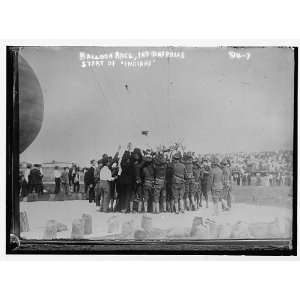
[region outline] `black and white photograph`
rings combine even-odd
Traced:
[[[295,169],[295,90],[298,47],[245,47],[221,46],[215,47],[157,46],[23,46],[7,46],[7,76],[11,106],[9,153],[13,192],[7,195],[10,243],[16,247],[34,240],[41,248],[43,243],[54,244],[71,251],[73,245],[122,245],[122,251],[145,246],[151,255],[151,248],[173,245],[179,252],[202,244],[210,250],[249,248],[259,245],[282,245],[283,250],[295,251],[296,194]]]

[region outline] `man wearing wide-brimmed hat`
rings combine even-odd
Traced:
[[[181,157],[182,157],[180,152],[178,152],[173,155],[173,160],[171,168],[172,168],[172,195],[175,209],[175,213],[179,213],[179,206],[181,212],[184,213],[185,208],[184,203],[183,196],[184,198],[185,185],[186,173],[186,169],[183,163],[180,162]]]
[[[185,166],[186,170],[185,191],[184,195],[185,207],[188,210],[193,209],[191,210],[196,210],[196,205],[194,197],[195,195],[195,182],[193,170],[193,157],[191,152],[188,152],[184,154],[183,159],[182,161]]]
[[[153,164],[154,166],[155,172],[154,193],[153,212],[155,213],[159,213],[160,211],[160,205],[161,203],[162,212],[166,212],[167,211],[166,198],[166,175],[167,163],[163,153],[161,152],[157,152],[154,158]]]
[[[153,199],[154,181],[155,177],[155,172],[153,164],[153,159],[152,152],[150,149],[146,149],[148,150],[144,151],[143,162],[141,169],[141,174],[140,172],[141,177],[140,180],[142,181],[143,187],[143,201],[144,211],[148,213],[148,208],[150,204]],[[139,207],[139,213],[142,209],[142,207]]]
[[[222,204],[223,205],[223,209],[230,209],[231,207],[231,196],[232,182],[231,177],[232,179],[232,174],[230,166],[230,160],[226,158],[224,158],[221,163],[223,171],[223,198],[226,202],[226,207]]]
[[[101,163],[101,167],[99,171],[99,184],[98,186],[99,190],[98,192],[102,199],[101,207],[103,212],[107,212],[109,207],[110,197],[111,188],[109,183],[115,179],[112,175],[111,171],[108,166],[109,160],[106,156],[102,158]],[[100,211],[100,201],[99,197],[98,200],[96,204],[98,210]]]
[[[212,197],[214,208],[214,215],[219,215],[218,202],[221,202],[224,206],[225,201],[222,199],[223,185],[223,172],[221,168],[219,163],[219,159],[215,156],[214,155],[211,159],[211,167],[210,178],[210,182]]]
[[[201,187],[201,165],[199,161],[199,158],[194,158],[193,161],[193,168],[194,186],[194,194],[196,207],[197,209],[200,207]]]

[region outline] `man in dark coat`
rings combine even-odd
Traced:
[[[193,171],[193,159],[192,154],[193,153],[189,152],[183,156],[183,161],[182,161],[185,166],[186,170],[185,190],[184,197],[185,204],[185,208],[188,210],[192,209],[195,210],[196,206],[194,198],[195,192],[195,181]]]
[[[166,197],[167,207],[167,211],[172,212],[173,212],[174,207],[174,203],[172,198],[172,164],[169,160],[167,163],[166,174]]]
[[[31,193],[35,193],[38,194],[40,193],[40,189],[42,182],[42,175],[40,171],[39,166],[38,164],[34,164],[33,168],[30,171],[29,176],[29,180],[30,184],[29,184],[31,188]]]
[[[200,206],[201,192],[201,166],[199,160],[200,159],[194,159],[193,162],[193,173],[195,189],[195,200],[197,210]]]
[[[90,163],[91,164],[90,168],[86,171],[85,178],[86,176],[86,182],[88,186],[89,192],[88,190],[88,195],[89,203],[95,202],[95,176],[96,166],[96,162],[93,158]]]
[[[175,213],[179,214],[179,206],[181,212],[184,213],[184,202],[183,198],[185,189],[186,169],[183,163],[180,162],[181,156],[181,152],[176,152],[173,157],[172,168],[172,193],[174,204],[175,209]]]
[[[203,157],[202,162],[200,177],[201,186],[200,203],[200,207],[202,207],[202,200],[204,196],[204,198],[206,202],[206,208],[208,208],[208,192],[210,188],[209,185],[210,172],[210,168],[208,164],[208,161],[205,157],[204,159]]]
[[[138,212],[141,212],[143,200],[143,192],[142,183],[143,185],[142,179],[140,175],[140,171],[143,164],[144,164],[143,159],[143,157],[140,149],[139,148],[135,148],[132,154],[133,163],[134,177],[134,183],[133,188],[134,198],[133,196],[130,202],[130,212],[133,212],[133,206],[134,202],[132,201],[136,200],[138,204]]]
[[[166,160],[163,153],[162,152],[158,152],[155,156],[153,161],[153,165],[155,173],[154,190],[154,192],[153,213],[159,213],[160,211],[160,204],[161,202],[162,211],[165,212],[167,211],[166,198],[166,173],[167,165]]]
[[[223,175],[223,198],[226,202],[226,203],[225,207],[223,203],[222,204],[223,210],[226,210],[231,208],[231,200],[232,182],[232,174],[230,166],[230,161],[227,159],[223,159],[221,165],[222,163]]]
[[[134,190],[135,180],[134,159],[132,153],[132,145],[130,142],[127,147],[127,149],[124,153],[120,163],[121,169],[121,173],[118,179],[118,186],[119,184],[118,192],[119,198],[118,209],[122,212],[130,212],[129,203],[132,202],[132,198]]]
[[[144,211],[147,212],[150,204],[153,200],[153,192],[155,176],[155,172],[153,164],[153,158],[150,150],[147,150],[143,158],[143,162],[144,162],[141,169],[141,176],[143,179],[143,199]]]
[[[219,164],[219,161],[217,157],[212,157],[211,162],[210,180],[210,184],[214,209],[214,215],[219,215],[218,202],[222,202],[224,206],[224,202],[222,201],[223,191],[223,172]]]

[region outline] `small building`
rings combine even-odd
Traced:
[[[61,162],[53,160],[54,161],[48,162],[46,162],[42,163],[42,171],[44,176],[43,179],[44,182],[53,182],[54,180],[54,169],[56,166],[62,171],[64,167],[68,167],[69,169],[72,165],[72,162]]]

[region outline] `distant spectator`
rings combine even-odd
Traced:
[[[247,175],[247,183],[249,187],[251,184],[251,174],[250,171]]]
[[[72,165],[70,169],[69,170],[68,177],[69,175],[69,184],[70,188],[73,188],[74,182],[75,173],[76,169],[76,166],[73,162]]]
[[[30,171],[28,178],[29,178],[30,192],[33,193],[39,194],[40,192],[41,187],[42,183],[42,175],[38,164],[35,164],[31,170]]]
[[[60,192],[61,186],[61,172],[58,167],[59,166],[55,166],[54,171],[55,186],[55,190],[54,193],[57,194]]]
[[[96,162],[93,158],[90,163],[91,165],[89,169],[88,170],[85,175],[86,175],[86,182],[89,188],[88,194],[88,198],[90,203],[95,202],[95,174],[96,166]]]
[[[84,194],[87,195],[89,186],[88,181],[88,168],[84,168],[83,174],[84,186]]]
[[[69,195],[69,168],[67,167],[65,167],[64,170],[61,175],[61,181],[64,193],[66,194],[64,195]]]
[[[29,178],[31,167],[32,167],[31,164],[27,164],[27,166],[24,172],[24,174],[21,185],[22,197],[26,197],[30,192],[31,190],[29,182]]]
[[[43,195],[44,193],[44,188],[43,179],[44,175],[43,174],[42,165],[39,164],[38,167],[40,171],[41,177],[40,183],[39,186],[39,193]]]
[[[257,186],[261,186],[262,185],[261,174],[260,173],[256,173],[256,184]]]
[[[79,193],[80,189],[80,174],[78,166],[74,171],[73,182],[73,189],[74,193]]]

